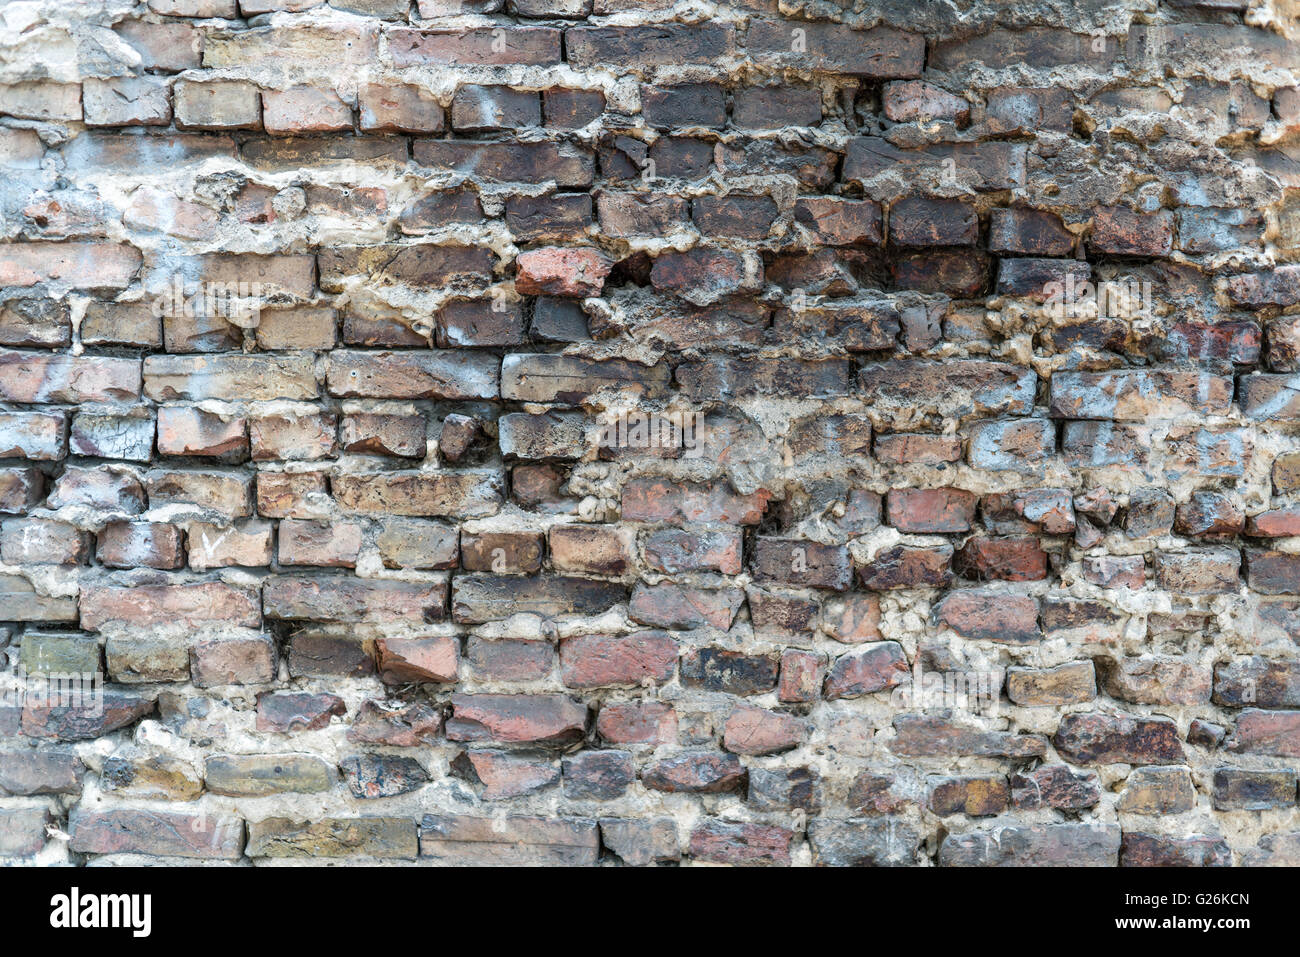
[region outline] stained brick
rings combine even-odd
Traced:
[[[892,244],[900,246],[956,246],[973,245],[979,238],[979,222],[974,207],[962,201],[909,197],[892,204],[889,213],[889,237]]]
[[[362,86],[359,92],[359,126],[364,131],[430,133],[441,132],[444,127],[444,109],[424,88],[410,84],[386,84],[371,83]]]
[[[587,188],[592,184],[595,164],[590,153],[572,146],[547,143],[490,143],[465,141],[420,139],[414,143],[413,154],[416,164],[433,169],[442,169],[502,182],[542,183],[553,180],[557,186],[569,188]]]
[[[306,619],[318,621],[355,622],[368,621],[424,623],[441,620],[445,616],[446,582],[383,580],[367,580],[337,577],[307,577],[286,575],[267,578],[263,590],[263,610],[269,619]]]
[[[927,489],[896,489],[890,490],[885,500],[887,521],[903,533],[951,533],[969,531],[975,516],[976,496],[969,491],[953,488]]]
[[[436,473],[414,472],[386,472],[360,473],[337,477],[333,483],[333,492],[339,506],[346,511],[364,514],[379,513],[402,516],[447,516],[480,517],[497,513],[502,501],[502,491],[499,475],[486,471]]]
[[[1173,237],[1173,214],[1165,209],[1156,213],[1138,213],[1126,207],[1099,207],[1094,213],[1091,247],[1097,252],[1124,255],[1147,256],[1166,256],[1171,252]]]
[[[195,859],[237,860],[244,852],[245,825],[243,819],[228,813],[204,818],[190,813],[126,808],[115,808],[98,811],[75,809],[69,820],[70,846],[75,852],[97,854],[128,853]]]
[[[484,864],[503,866],[590,866],[595,864],[599,847],[597,824],[594,820],[510,815],[503,818],[426,814],[420,821],[420,855],[441,864],[455,865]]]
[[[551,27],[529,26],[513,26],[502,30],[500,44],[493,28],[481,27],[462,30],[429,30],[395,29],[388,33],[389,51],[395,67],[410,67],[465,64],[501,65],[508,64],[545,65],[560,62],[561,31]]]
[[[939,862],[941,866],[1033,866],[1112,867],[1117,865],[1121,837],[1119,828],[1113,824],[1094,827],[1084,824],[1038,824],[1003,828],[997,833],[978,831],[949,835],[940,847]]]
[[[1161,717],[1145,718],[1118,714],[1078,713],[1064,716],[1053,740],[1057,749],[1066,759],[1076,763],[1178,764],[1183,762],[1183,752],[1174,723],[1170,719]]]
[[[920,75],[924,61],[925,43],[921,36],[885,27],[859,31],[840,24],[803,21],[771,21],[759,20],[752,23],[746,37],[746,47],[750,57],[761,63],[827,71],[873,78],[904,78]]]
[[[735,42],[734,28],[728,24],[688,24],[665,23],[625,27],[573,27],[565,31],[565,45],[568,62],[579,67],[590,66],[603,63],[617,63],[632,69],[652,67],[671,64],[710,63],[733,51]]]
[[[452,711],[447,723],[448,741],[496,741],[504,743],[529,743],[543,745],[562,745],[581,738],[584,732],[587,716],[586,708],[564,695],[455,694],[451,699]]]

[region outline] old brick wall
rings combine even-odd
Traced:
[[[1233,0],[866,2],[705,0],[33,0],[0,8],[0,662],[0,859],[40,863],[414,859],[424,863],[1300,864],[1300,92],[1294,3]]]

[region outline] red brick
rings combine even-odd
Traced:
[[[585,525],[555,525],[549,530],[549,546],[552,566],[555,570],[568,573],[611,576],[622,576],[634,567],[635,559],[634,538],[630,529],[617,526]]]
[[[72,404],[134,400],[139,398],[141,385],[141,368],[139,359],[102,356],[65,356],[7,350],[0,350],[0,399],[22,403],[68,403]]]
[[[93,740],[111,732],[131,725],[154,712],[157,704],[155,696],[119,691],[110,688],[103,691],[102,707],[88,707],[84,705],[64,705],[27,699],[22,710],[21,723],[22,734],[34,738],[55,738],[65,741]]]
[[[881,638],[879,627],[881,618],[880,599],[874,595],[853,594],[824,604],[822,608],[823,627],[833,639],[851,645]]]
[[[963,127],[969,118],[969,103],[965,100],[931,84],[918,80],[885,83],[882,98],[882,107],[887,118],[895,123],[920,122],[930,123],[935,120],[948,120]]]
[[[471,635],[466,646],[466,661],[472,673],[480,678],[504,682],[518,682],[538,680],[546,677],[550,674],[556,655],[555,649],[549,642],[542,640],[506,639],[486,639]]]
[[[257,710],[256,727],[258,731],[284,733],[293,731],[316,730],[329,726],[331,716],[343,717],[346,713],[346,707],[342,699],[333,694],[316,694],[304,692],[262,692],[257,695]]]
[[[975,244],[979,237],[979,221],[974,207],[961,201],[918,197],[909,197],[892,204],[889,214],[889,235],[891,243],[897,246],[962,246]]]
[[[553,247],[522,253],[517,257],[516,290],[522,294],[547,295],[578,297],[599,296],[613,263],[597,250]]]
[[[931,548],[903,546],[897,546],[878,553],[869,563],[859,568],[859,576],[864,587],[874,590],[915,587],[943,587],[953,580],[953,552],[950,545]]]
[[[270,522],[252,520],[226,525],[196,523],[189,526],[187,532],[189,565],[196,570],[234,566],[253,567],[267,566],[271,563],[273,528]]]
[[[951,757],[960,756],[1040,758],[1046,754],[1046,742],[1037,735],[983,730],[940,717],[907,714],[896,716],[893,721],[895,736],[888,748],[897,755],[912,757]]]
[[[99,631],[104,625],[115,624],[137,627],[176,625],[194,628],[207,624],[254,628],[261,626],[261,611],[254,592],[218,582],[197,582],[188,584],[120,586],[105,584],[82,586],[80,602],[80,626],[89,631]]]
[[[453,694],[451,698],[452,712],[447,722],[446,733],[449,741],[493,741],[505,743],[530,743],[542,745],[564,745],[581,738],[584,734],[587,716],[586,708],[570,698],[560,695]]]
[[[802,197],[795,202],[795,221],[814,236],[817,241],[835,246],[861,244],[877,245],[882,242],[883,230],[880,204],[871,201],[842,199],[834,197]]]
[[[939,362],[919,359],[900,359],[863,366],[859,374],[864,399],[878,403],[897,402],[917,411],[937,412],[940,401],[954,404],[962,415],[1023,415],[1032,411],[1037,378],[1032,371],[1004,363],[973,360]]]
[[[1085,579],[1091,583],[1105,587],[1141,589],[1145,582],[1145,563],[1141,556],[1103,556],[1084,558],[1082,566],[1082,572]]]
[[[251,83],[239,80],[219,80],[203,82],[180,79],[174,87],[176,125],[178,129],[215,130],[256,129],[261,127],[261,100],[258,88]]]
[[[80,84],[36,81],[4,85],[3,90],[3,108],[0,112],[22,119],[57,121],[82,119],[82,89]]]
[[[386,132],[437,133],[444,129],[445,116],[442,106],[423,88],[415,85],[370,83],[362,86],[358,93],[360,113],[359,122],[361,130]]]
[[[909,182],[919,182],[939,187],[955,163],[958,181],[977,190],[1002,190],[1023,187],[1026,177],[1026,151],[1024,143],[996,142],[941,144],[921,149],[897,148],[878,136],[858,136],[848,140],[842,175],[846,182],[864,182],[892,169],[909,178]]]
[[[693,401],[703,402],[757,395],[777,395],[789,398],[830,397],[850,394],[850,363],[836,359],[818,360],[717,358],[707,362],[686,362],[677,367],[677,381],[682,392]]]
[[[477,575],[456,575],[453,581],[452,609],[454,621],[466,624],[477,624],[506,619],[516,614],[533,614],[551,618],[568,615],[600,615],[627,599],[627,588],[620,583],[593,579],[548,575],[527,578],[515,576]]]
[[[891,489],[886,498],[887,521],[902,533],[953,533],[969,531],[975,516],[976,496],[969,491],[953,488],[927,489],[897,489]]]
[[[751,239],[763,239],[767,237],[778,214],[776,203],[768,196],[752,196],[730,195],[726,197],[700,197],[692,202],[692,218],[697,228],[706,236]]]
[[[96,557],[101,564],[114,568],[148,567],[162,569],[176,569],[184,564],[185,559],[183,534],[177,526],[163,523],[133,522],[116,522],[105,526],[98,534],[96,544]]]
[[[0,514],[16,514],[23,513],[40,499],[44,482],[42,473],[37,468],[1,468],[0,473]]]
[[[141,67],[147,70],[153,69],[172,72],[196,69],[200,66],[202,38],[199,32],[192,24],[184,22],[166,22],[154,23],[137,20],[126,20],[118,23],[113,27],[114,31],[141,56]]]
[[[583,635],[565,639],[560,645],[561,676],[565,685],[574,688],[586,688],[625,685],[640,685],[647,681],[662,685],[674,675],[677,659],[677,643],[667,633],[648,631],[624,636],[600,635]]]
[[[707,820],[697,825],[691,833],[690,850],[692,857],[700,860],[729,865],[788,865],[791,859],[790,852],[796,835],[790,829],[767,825]]]
[[[123,127],[128,126],[166,126],[171,123],[172,111],[168,84],[159,78],[147,77],[115,77],[107,80],[87,79],[83,85],[82,99],[84,118],[87,126]]]
[[[279,522],[278,541],[278,560],[283,565],[304,565],[330,567],[355,567],[362,543],[362,528],[359,524],[344,522],[322,522],[290,519]]]
[[[754,20],[745,38],[748,55],[759,63],[857,75],[877,80],[920,76],[925,56],[925,41],[922,36],[882,26],[866,30],[854,30],[846,25],[824,22]],[[805,49],[794,50],[792,30],[802,30]]]
[[[889,641],[865,646],[840,656],[832,662],[824,687],[824,695],[827,699],[852,698],[896,687],[909,676],[909,667],[906,657],[899,643]]]
[[[1300,757],[1300,711],[1265,711],[1253,709],[1247,709],[1241,712],[1234,732],[1225,745],[1228,750],[1241,753],[1268,755],[1287,758]]]
[[[911,433],[895,433],[876,437],[873,449],[874,455],[879,461],[891,464],[910,464],[934,465],[959,461],[962,456],[962,441],[959,437]]]
[[[435,473],[413,472],[382,472],[341,475],[333,480],[333,493],[340,507],[345,511],[364,514],[381,513],[389,515],[482,517],[497,513],[503,498],[499,477],[494,473],[484,471]]]
[[[415,747],[426,746],[433,741],[442,723],[441,714],[423,703],[371,699],[364,702],[347,734],[347,740],[354,743],[381,745],[391,747]]]
[[[542,402],[574,405],[602,390],[619,390],[630,396],[658,398],[667,394],[671,371],[667,364],[662,362],[650,366],[618,359],[592,360],[572,356],[545,354],[516,354],[505,356],[501,366],[501,398],[524,402]]]
[[[568,62],[577,67],[587,67],[599,64],[619,64],[623,69],[713,62],[734,50],[734,28],[729,24],[693,24],[663,23],[640,26],[574,27],[565,31],[565,43]]]
[[[1170,719],[1161,717],[1147,718],[1097,713],[1068,714],[1062,719],[1054,739],[1057,750],[1072,763],[1178,764],[1185,760],[1175,724]]]
[[[740,495],[724,483],[676,483],[660,478],[636,478],[627,483],[622,491],[622,517],[627,521],[662,522],[679,525],[689,522],[754,525],[760,522],[771,496],[769,492],[762,489],[747,495]]]
[[[72,565],[86,564],[89,554],[89,536],[74,526],[64,522],[39,518],[8,519],[0,523],[0,555],[5,563],[13,565],[28,564],[49,564]]]
[[[1168,256],[1172,248],[1173,228],[1173,214],[1167,210],[1151,213],[1138,213],[1126,207],[1097,207],[1094,213],[1091,249],[1101,253],[1141,256]]]
[[[336,449],[337,416],[331,414],[313,415],[284,415],[266,416],[250,419],[248,424],[251,458],[255,461],[278,460],[307,461],[332,457]]]
[[[799,540],[786,540],[758,537],[755,541],[754,555],[751,563],[755,581],[774,581],[797,586],[829,589],[842,591],[848,588],[852,580],[852,563],[846,546],[833,546]]]
[[[934,609],[935,620],[965,638],[992,641],[1015,645],[1034,644],[1042,638],[1038,623],[1038,602],[1033,598],[1010,594],[963,591],[950,592]]]
[[[349,623],[373,621],[378,622],[428,623],[442,620],[446,614],[447,583],[438,581],[407,581],[388,579],[361,579],[338,576],[320,576],[310,577],[283,575],[266,578],[263,589],[263,605],[266,616],[273,619],[327,621]]]
[[[1009,700],[1018,705],[1026,707],[1058,707],[1089,702],[1095,699],[1097,693],[1095,668],[1091,661],[1069,662],[1052,667],[1035,669],[1014,667],[1008,669],[1006,676],[1006,692]]]
[[[498,574],[531,574],[541,569],[543,554],[543,536],[536,532],[499,532],[477,533],[463,532],[461,543],[461,565],[469,571],[488,571]]]
[[[1246,533],[1253,536],[1272,538],[1279,537],[1288,537],[1300,535],[1300,506],[1282,506],[1249,517],[1246,528]]]
[[[1074,248],[1074,236],[1064,226],[1058,216],[1051,212],[1023,207],[993,209],[990,214],[989,249],[994,252],[1019,254],[1029,256],[1068,256]]]
[[[622,796],[635,779],[635,768],[629,752],[606,750],[586,750],[563,758],[564,794],[572,800],[611,800]]]
[[[721,630],[729,629],[744,601],[744,594],[737,588],[704,589],[667,582],[652,585],[638,583],[634,588],[629,605],[629,616],[635,621],[652,626],[676,629],[688,629],[710,627]]]
[[[422,139],[415,142],[413,149],[414,161],[425,168],[451,170],[500,182],[542,183],[552,181],[561,188],[585,189],[592,184],[595,164],[590,153],[575,147],[544,142],[532,143],[488,142]]]
[[[743,544],[740,529],[705,530],[695,531],[668,528],[655,531],[645,537],[643,544],[647,565],[658,571],[672,573],[699,571],[715,571],[734,576],[740,573]]]
[[[931,811],[942,816],[963,813],[970,817],[980,817],[996,815],[1006,809],[1009,803],[1010,793],[1007,778],[999,776],[942,777],[932,784],[928,801]]]
[[[823,656],[816,653],[787,648],[781,657],[778,697],[780,701],[800,703],[816,701],[820,698],[822,685],[826,674],[826,662]]]
[[[1153,563],[1156,582],[1164,589],[1191,594],[1227,594],[1236,592],[1240,586],[1239,573],[1241,558],[1236,548],[1211,548],[1189,549],[1181,552],[1156,552]],[[1248,552],[1247,571],[1249,576],[1253,571]],[[1264,591],[1252,578],[1250,582],[1252,588]]]
[[[503,65],[508,64],[541,65],[555,64],[561,62],[561,31],[551,27],[512,26],[501,30],[499,43],[496,29],[488,27],[451,30],[393,29],[388,34],[389,51],[394,65],[399,68],[458,64],[479,65]]]
[[[417,683],[453,683],[457,680],[459,668],[459,644],[455,638],[443,636],[403,638],[379,638],[376,642],[381,679],[390,684]]]
[[[823,118],[821,92],[815,88],[780,84],[776,85],[748,87],[734,91],[732,101],[732,122],[736,127],[762,129],[779,129],[789,126],[817,126]]]
[[[344,451],[357,453],[396,456],[411,458],[423,458],[427,450],[427,425],[423,416],[418,414],[357,413],[343,417],[340,441]]]
[[[1194,493],[1189,501],[1178,505],[1175,516],[1174,529],[1177,533],[1191,537],[1211,539],[1224,539],[1234,537],[1241,533],[1245,524],[1245,515],[1226,494],[1201,490]]]
[[[702,793],[722,793],[738,789],[744,783],[746,772],[734,755],[714,752],[689,752],[660,760],[645,768],[642,773],[642,782],[647,789],[669,792]]]
[[[487,749],[472,749],[462,753],[451,764],[453,773],[481,786],[479,797],[486,801],[503,800],[538,792],[560,782],[560,769],[554,762],[531,759],[506,752]]]
[[[1029,581],[1041,580],[1047,577],[1048,559],[1037,538],[970,538],[954,556],[954,563],[959,573],[965,577],[977,580]]]
[[[598,90],[567,89],[555,87],[543,91],[543,112],[547,126],[564,129],[578,129],[586,126],[604,113],[606,102],[604,94]]]
[[[239,461],[247,458],[249,447],[246,420],[240,417],[227,418],[192,407],[165,406],[158,410],[157,448],[160,455],[200,456],[220,458],[227,461]]]
[[[203,688],[235,684],[239,685],[268,683],[275,679],[277,658],[275,644],[268,635],[252,638],[216,639],[200,642],[190,648],[192,680],[196,687]]]
[[[292,473],[259,472],[257,476],[257,514],[269,518],[297,517],[302,518],[324,517],[327,513],[325,503],[329,500],[324,472]]]
[[[139,854],[164,857],[211,860],[236,860],[244,854],[244,819],[230,814],[214,815],[127,808],[109,808],[101,810],[76,809],[69,819],[70,849],[81,854]]]
[[[605,741],[615,744],[637,744],[654,745],[675,743],[677,738],[677,721],[675,713],[670,706],[657,702],[609,703],[602,707],[596,723],[596,730]]]

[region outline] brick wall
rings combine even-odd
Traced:
[[[1234,1],[878,4],[576,0],[47,0],[8,7],[0,24],[0,513],[0,858],[51,863],[373,858],[442,863],[1299,864],[1300,699],[1300,61],[1287,5]]]

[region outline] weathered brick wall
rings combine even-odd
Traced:
[[[0,858],[41,862],[322,859],[553,863],[1300,864],[1300,430],[1300,98],[1292,4],[1233,0],[904,3],[648,0],[37,0],[0,9],[0,513]]]

